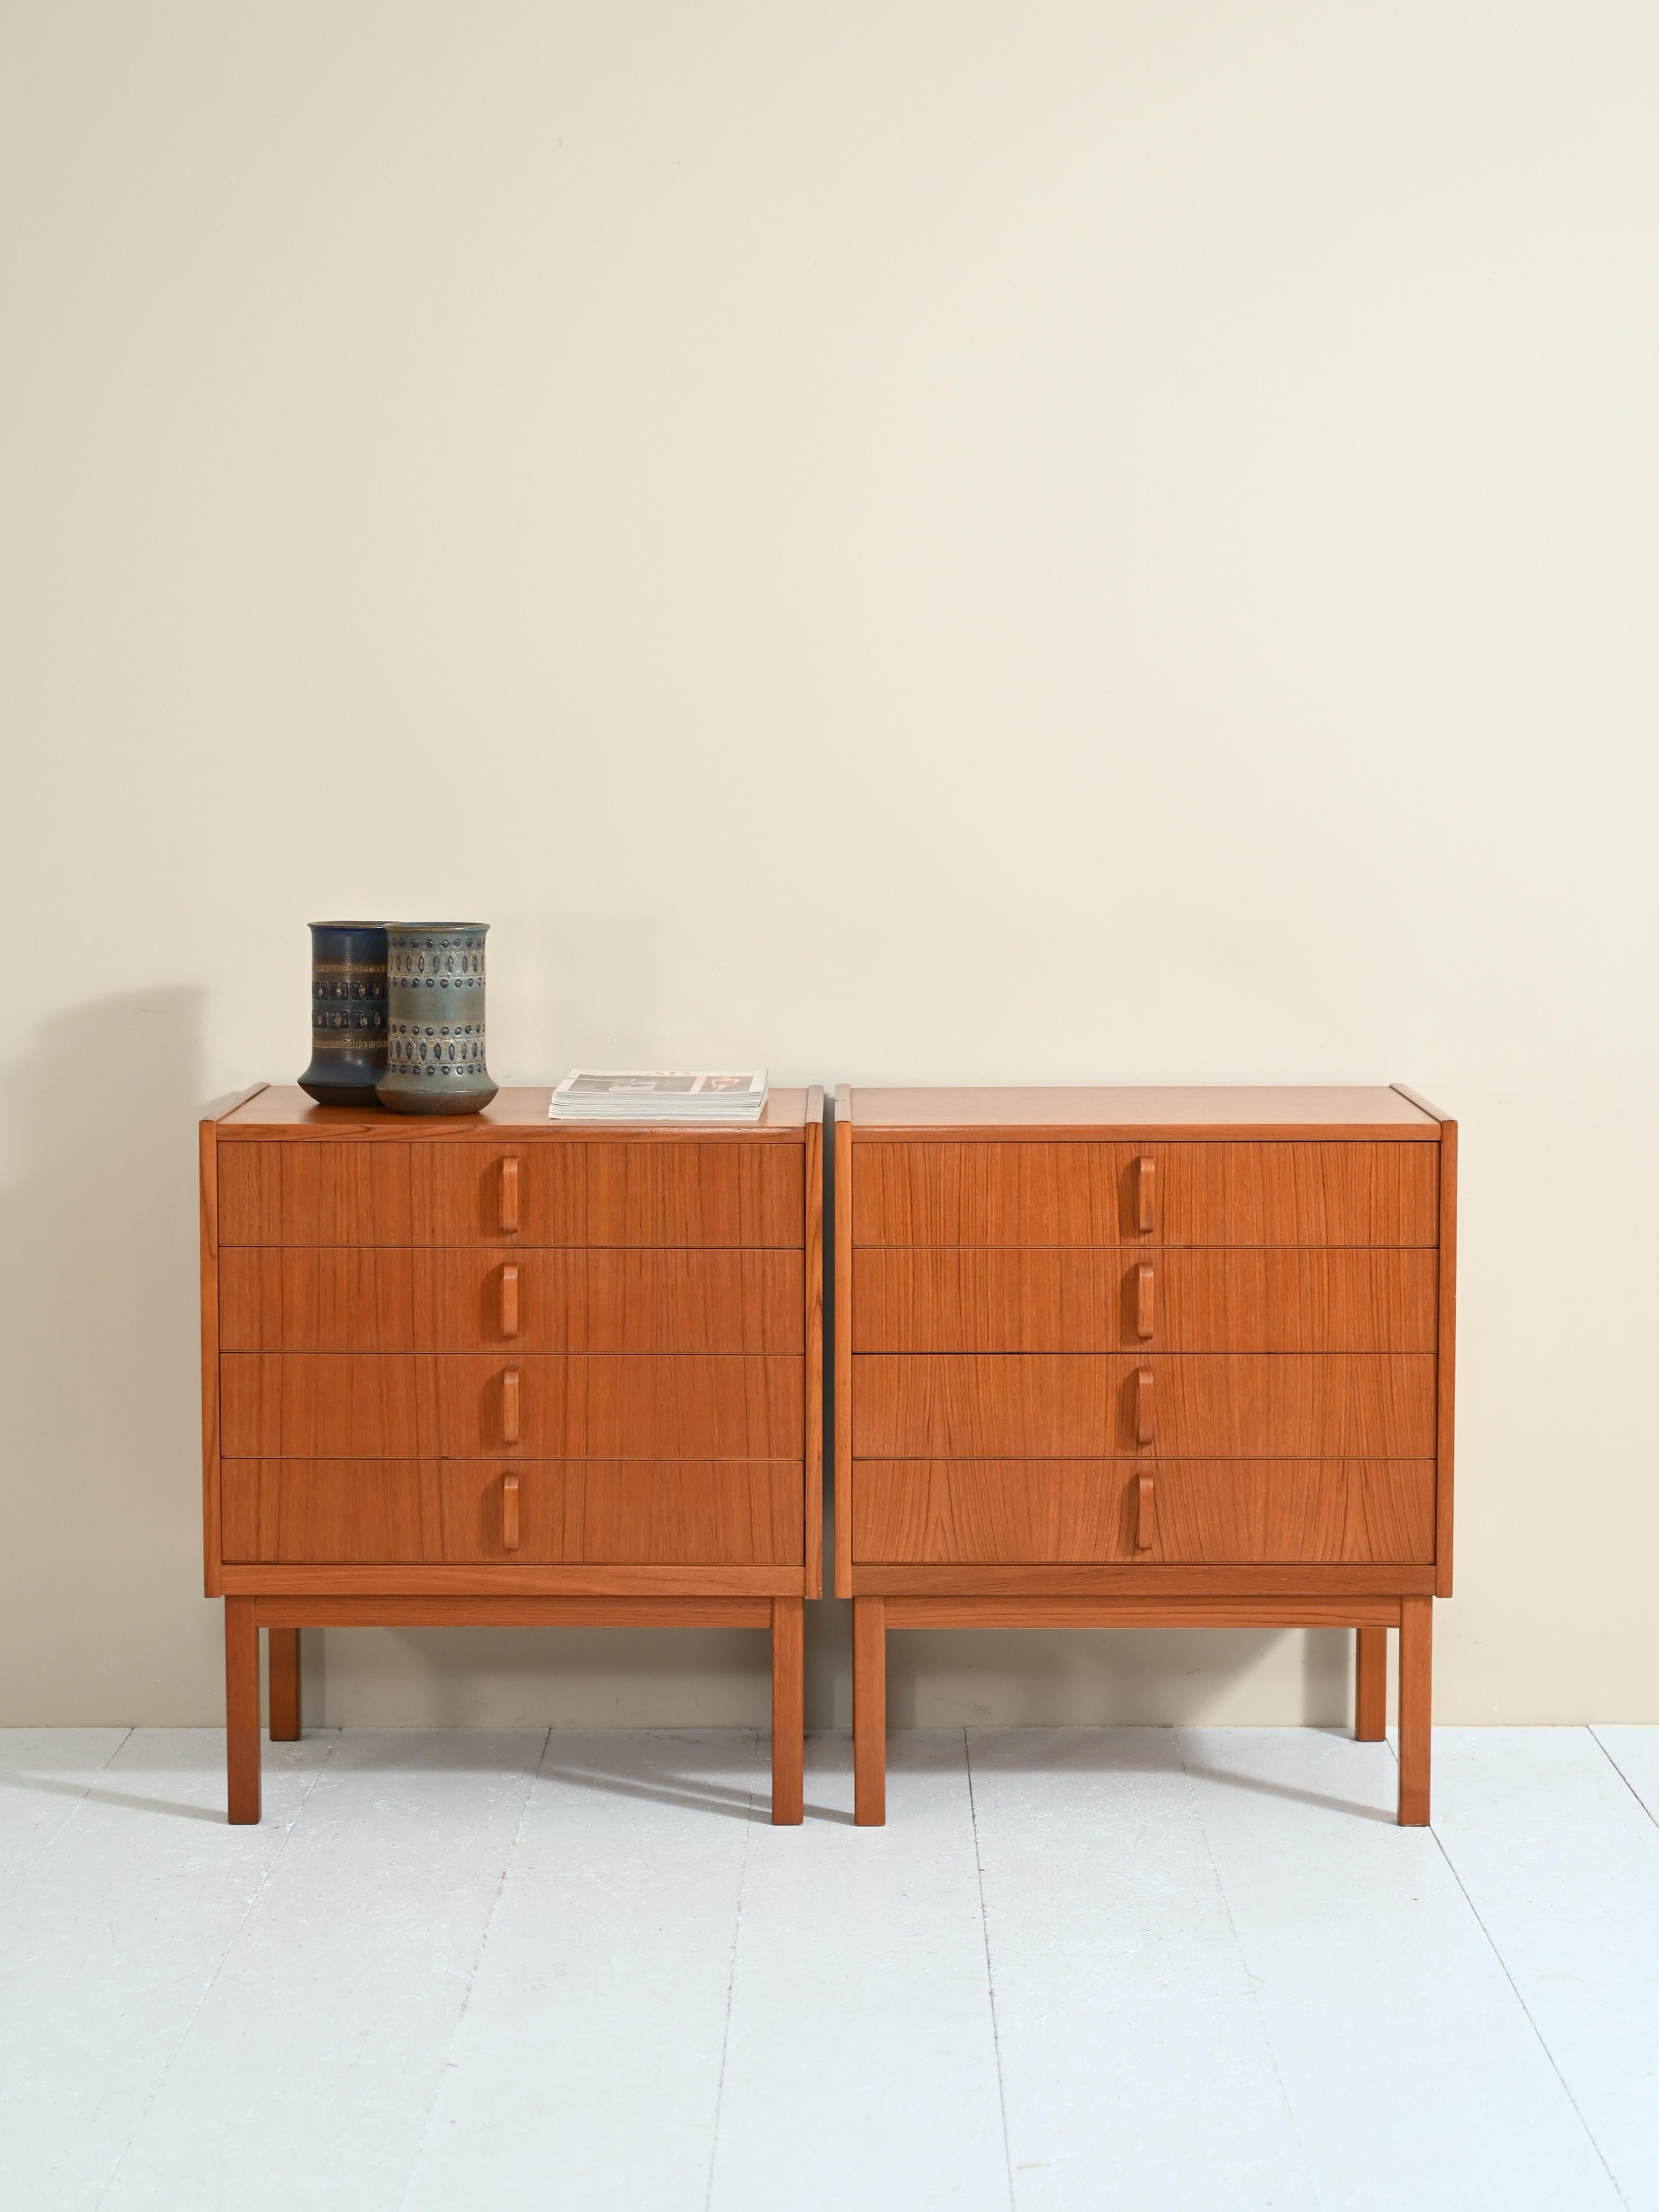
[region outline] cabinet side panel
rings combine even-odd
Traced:
[[[204,1120],[198,1128],[198,1186],[200,1254],[200,1309],[203,1478],[203,1520],[205,1594],[211,1598],[221,1595],[220,1568],[222,1555],[219,1444],[220,1416],[217,1137],[216,1123]]]
[[[852,1486],[854,1287],[854,1150],[850,1102],[844,1085],[836,1093],[834,1188],[836,1229],[833,1261],[835,1297],[833,1422],[834,1425],[835,1477],[833,1507],[835,1554],[835,1595],[844,1599],[852,1596],[853,1490]]]
[[[823,1595],[823,1258],[822,1092],[815,1086],[809,1093],[805,1141],[805,1207],[804,1246],[805,1367],[804,1375],[805,1416],[803,1498],[804,1529],[804,1596],[812,1599]]]
[[[1448,1121],[1442,1125],[1440,1149],[1440,1242],[1437,1433],[1436,1546],[1436,1596],[1450,1597],[1453,1589],[1455,1395],[1456,1280],[1457,1123]]]

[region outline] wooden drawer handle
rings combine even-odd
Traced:
[[[1136,1443],[1140,1449],[1148,1448],[1153,1443],[1153,1399],[1154,1375],[1152,1370],[1141,1368],[1137,1370],[1135,1399],[1136,1413]]]
[[[520,1164],[517,1156],[506,1156],[501,1161],[501,1189],[500,1228],[502,1233],[516,1233],[520,1226]]]
[[[507,1370],[502,1376],[502,1439],[507,1444],[517,1445],[520,1439],[520,1370]]]
[[[1138,1266],[1136,1286],[1136,1327],[1138,1337],[1143,1340],[1151,1339],[1154,1334],[1155,1277],[1153,1265],[1143,1261]]]
[[[520,1270],[516,1264],[507,1263],[501,1270],[501,1310],[500,1329],[502,1336],[510,1338],[518,1336],[520,1328],[519,1282]]]
[[[502,1516],[502,1540],[505,1550],[514,1551],[519,1548],[520,1537],[520,1477],[515,1474],[508,1474],[503,1479]]]
[[[1139,1156],[1136,1170],[1136,1219],[1139,1233],[1151,1233],[1154,1226],[1154,1206],[1156,1162],[1152,1156]]]
[[[1139,1552],[1155,1549],[1158,1536],[1154,1475],[1144,1472],[1138,1477],[1137,1497],[1136,1547]]]

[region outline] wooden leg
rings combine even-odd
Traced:
[[[1402,1600],[1400,1641],[1399,1745],[1399,1821],[1401,1825],[1427,1826],[1430,1820],[1432,1600],[1427,1597],[1407,1597]]]
[[[297,1627],[270,1627],[268,1631],[268,1662],[269,1734],[272,1742],[297,1741],[301,1736],[300,1631]]]
[[[1385,1736],[1388,1632],[1386,1628],[1360,1628],[1356,1632],[1355,1740],[1367,1742],[1382,1741]]]
[[[226,1699],[228,1821],[237,1825],[257,1825],[261,1816],[258,1637],[254,1600],[231,1596],[225,1600]]]
[[[878,1596],[854,1598],[854,1704],[855,1825],[878,1826],[885,1823],[885,1638],[884,1601]]]
[[[772,1825],[800,1825],[803,1820],[804,1707],[804,1603],[800,1598],[774,1598],[771,1607],[772,1700]]]

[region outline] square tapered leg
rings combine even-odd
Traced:
[[[775,1598],[772,1601],[772,1825],[800,1825],[803,1820],[804,1775],[804,1605],[799,1598]]]
[[[884,1601],[878,1596],[854,1598],[854,1702],[855,1826],[880,1826],[885,1822],[885,1634]]]
[[[1425,1826],[1429,1824],[1431,1727],[1431,1673],[1432,1599],[1415,1596],[1402,1599],[1400,1638],[1399,1732],[1399,1824]]]
[[[272,1627],[268,1630],[268,1676],[269,1733],[272,1742],[297,1741],[301,1734],[300,1668],[300,1630],[296,1627]]]
[[[254,1600],[230,1597],[225,1600],[226,1708],[228,1822],[236,1825],[257,1825],[261,1816],[258,1632]]]
[[[1355,1738],[1360,1741],[1382,1741],[1385,1735],[1388,1632],[1386,1627],[1361,1627],[1356,1631]]]

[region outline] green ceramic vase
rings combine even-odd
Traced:
[[[388,1010],[387,1070],[376,1089],[380,1103],[393,1113],[459,1115],[479,1111],[495,1097],[498,1088],[489,1073],[486,1059],[484,940],[489,925],[476,923],[392,923],[386,927]]]

